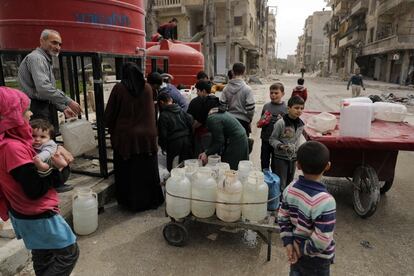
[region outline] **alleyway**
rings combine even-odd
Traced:
[[[271,262],[265,262],[266,248],[258,237],[256,241],[255,234],[242,232],[234,234],[214,227],[197,224],[190,227],[190,240],[186,247],[178,248],[167,245],[162,236],[163,225],[168,222],[163,208],[138,214],[131,214],[110,204],[99,217],[99,230],[90,236],[79,238],[81,255],[73,275],[115,275],[119,276],[124,275],[288,275],[289,267],[278,235],[273,236],[273,253]],[[352,199],[350,186],[344,181],[335,182],[342,185],[332,189],[337,201],[337,228],[335,234],[337,245],[336,263],[332,267],[332,275],[414,275],[414,265],[412,261],[414,251],[411,242],[414,238],[412,227],[414,220],[411,201],[414,194],[412,164],[414,160],[414,153],[401,152],[399,156],[393,189],[381,198],[379,208],[374,216],[365,220],[358,217],[352,209]],[[344,82],[316,78],[306,80],[305,84],[308,88],[309,96],[306,109],[329,111],[338,109],[339,99],[346,97],[350,94]],[[258,114],[267,98],[270,83],[263,85],[254,85]],[[256,166],[259,166],[260,132],[256,128],[253,134],[256,142],[252,158]],[[290,96],[291,90],[295,86],[297,76],[284,76],[279,78],[286,84],[286,99]],[[378,89],[368,88],[366,94],[381,93]],[[408,93],[403,90],[396,93]],[[408,119],[413,122],[412,117]]]

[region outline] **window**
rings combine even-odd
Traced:
[[[241,26],[242,24],[242,16],[235,16],[234,19],[234,26]]]
[[[368,43],[369,41],[369,43],[373,42],[374,36],[374,28],[370,28],[369,39]]]

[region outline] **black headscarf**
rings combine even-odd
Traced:
[[[129,92],[132,96],[136,97],[140,95],[144,89],[145,84],[145,80],[143,75],[137,64],[130,62],[128,62],[123,65],[122,70],[122,78],[121,83],[127,88]]]

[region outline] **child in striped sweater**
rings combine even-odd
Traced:
[[[329,275],[330,270],[330,266],[333,261],[335,249],[335,243],[333,239],[333,235],[336,221],[336,204],[335,200],[331,194],[329,194],[324,184],[319,182],[324,172],[330,168],[329,155],[329,151],[325,145],[315,141],[311,141],[305,143],[299,147],[297,154],[297,165],[298,169],[303,171],[303,175],[295,182],[291,184],[284,190],[282,204],[279,210],[278,217],[278,221],[281,232],[281,236],[291,267],[290,275]]]

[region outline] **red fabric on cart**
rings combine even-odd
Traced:
[[[399,123],[393,122],[389,122],[378,120],[373,121],[372,124],[370,138],[343,137],[339,136],[339,131],[338,127],[339,121],[339,112],[329,112],[337,117],[337,124],[335,130],[326,135],[322,135],[311,128],[306,126],[306,121],[312,116],[321,113],[316,111],[306,111],[302,114],[301,118],[305,123],[304,135],[307,140],[313,140],[318,141],[324,144],[329,148],[347,148],[366,149],[397,150],[414,151],[414,126],[404,122]]]

